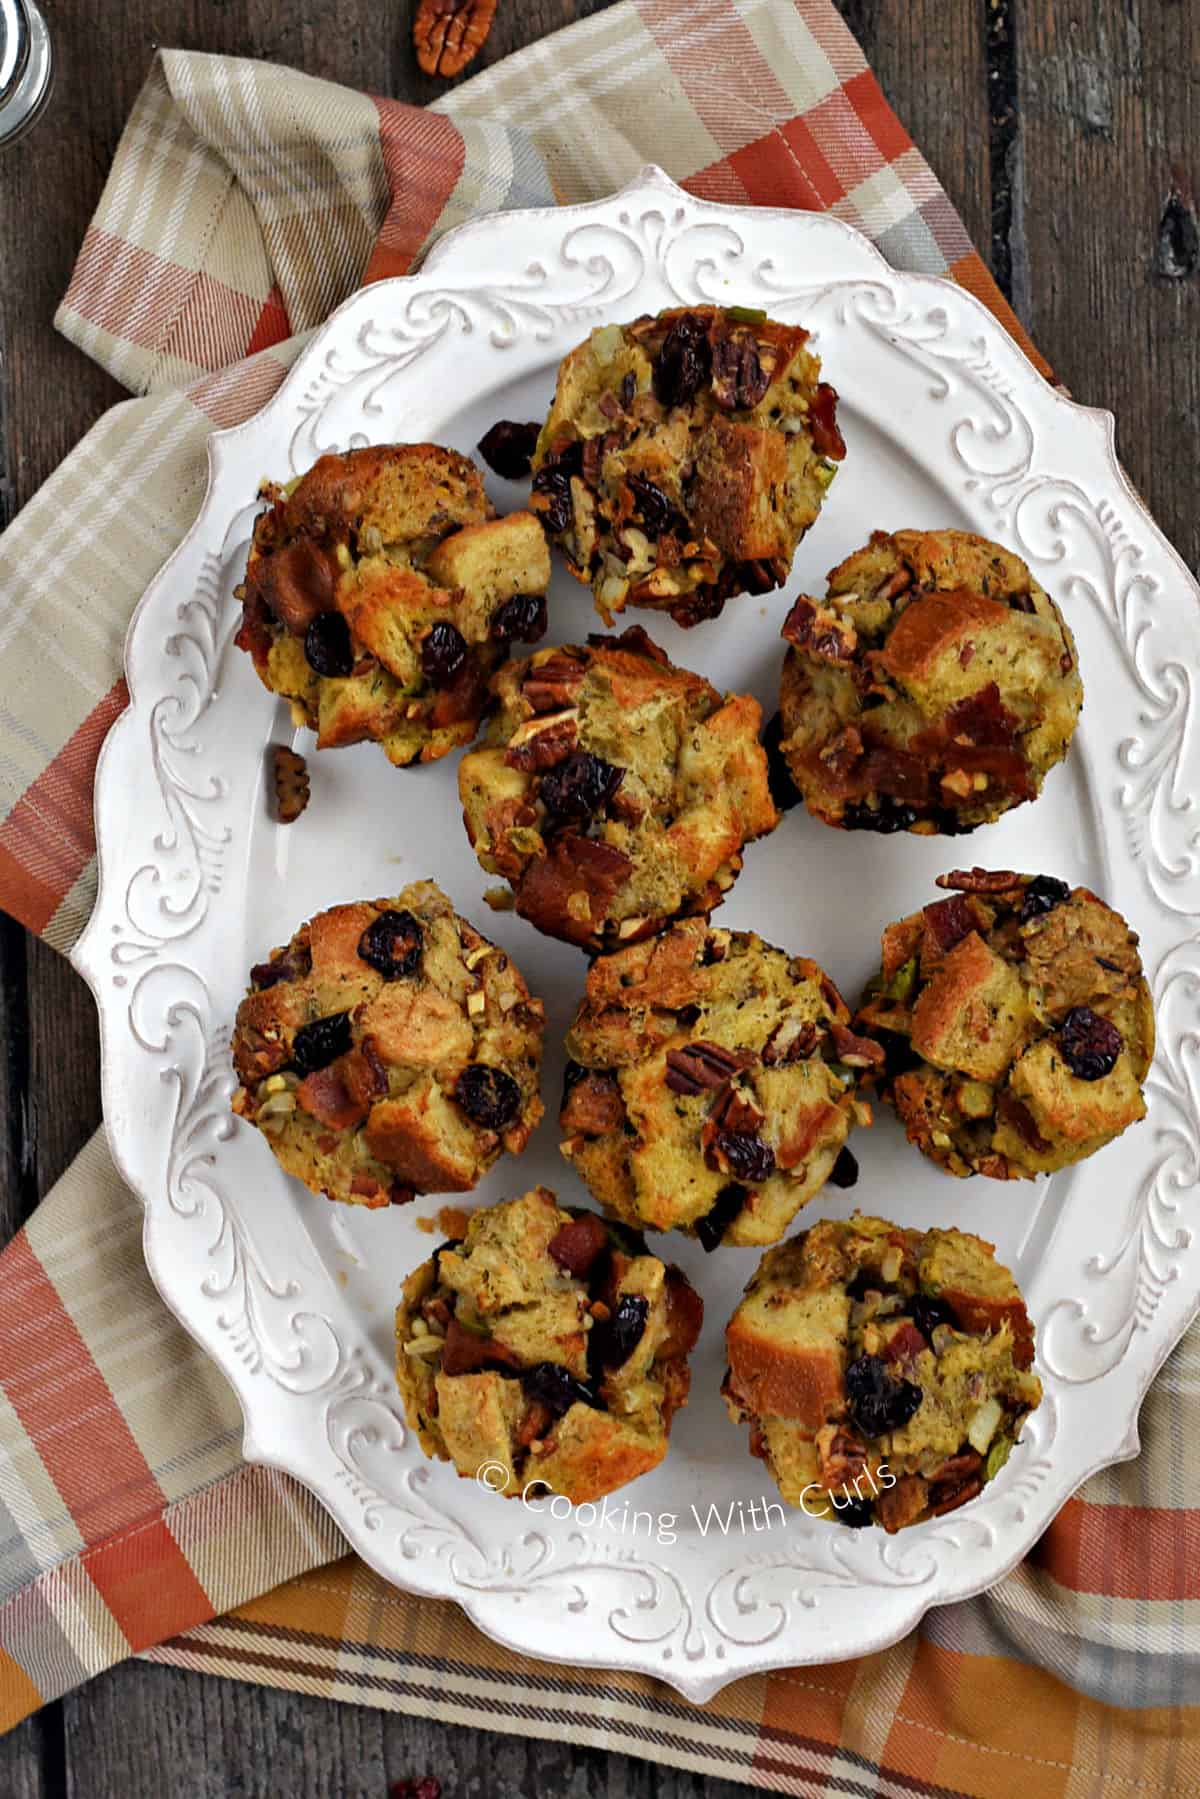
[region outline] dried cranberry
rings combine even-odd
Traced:
[[[940,1325],[954,1325],[956,1321],[952,1312],[944,1301],[932,1295],[917,1293],[906,1307],[916,1327],[927,1340],[932,1343],[933,1332]]]
[[[433,1776],[403,1778],[393,1783],[389,1790],[389,1799],[442,1799],[443,1788],[440,1780]]]
[[[625,771],[587,752],[577,751],[543,774],[538,792],[549,813],[556,819],[586,820],[606,804],[620,785]]]
[[[545,526],[553,534],[563,533],[571,527],[573,520],[573,502],[570,483],[573,475],[581,474],[583,462],[583,445],[576,439],[561,449],[548,455],[532,479],[532,493],[543,497],[549,503],[540,510]]]
[[[412,975],[420,965],[423,946],[423,933],[420,923],[409,910],[384,910],[364,931],[358,945],[358,956],[387,979],[395,979]]]
[[[713,1146],[729,1169],[741,1181],[756,1185],[768,1179],[774,1171],[776,1164],[774,1150],[756,1134],[721,1130],[715,1134]]]
[[[551,1362],[542,1362],[521,1373],[521,1384],[528,1397],[543,1404],[554,1419],[561,1418],[576,1402],[595,1407],[597,1401],[595,1393],[587,1384],[573,1376],[565,1366]]]
[[[880,1356],[864,1354],[848,1365],[845,1374],[845,1389],[851,1416],[858,1428],[868,1437],[877,1437],[903,1427],[919,1409],[923,1398],[922,1388],[907,1380],[892,1376]]]
[[[842,822],[846,829],[865,829],[881,834],[892,834],[910,829],[918,820],[919,814],[914,807],[896,803],[881,795],[878,807],[873,807],[865,803],[853,803],[845,805]]]
[[[669,533],[685,539],[690,535],[687,521],[662,489],[647,478],[629,475],[628,485],[635,498],[642,521],[648,533],[653,537]]]
[[[351,1049],[350,1015],[347,1011],[319,1018],[304,1026],[296,1033],[293,1043],[292,1060],[295,1068],[305,1075],[318,1071]]]
[[[736,1183],[730,1183],[721,1190],[712,1209],[695,1223],[695,1233],[706,1253],[712,1253],[720,1244],[726,1231],[740,1212],[749,1195],[747,1189]]]
[[[672,324],[666,335],[653,372],[653,383],[656,396],[665,407],[684,405],[708,382],[712,364],[712,357],[706,321],[692,314],[684,314]]]
[[[853,1188],[857,1183],[859,1176],[859,1167],[856,1157],[848,1148],[842,1147],[828,1176],[829,1184],[843,1190]]]
[[[631,370],[622,377],[620,392],[621,405],[627,411],[632,404],[637,392],[637,378]]]
[[[752,331],[740,328],[717,338],[712,350],[712,392],[717,405],[727,411],[752,409],[763,398],[770,384],[771,372],[763,369],[758,342]]]
[[[650,1304],[644,1296],[622,1295],[607,1321],[594,1327],[589,1338],[589,1366],[604,1369],[623,1366],[639,1345],[645,1330]]]
[[[260,991],[272,987],[282,981],[302,978],[311,971],[312,961],[310,948],[305,942],[294,947],[290,945],[280,954],[264,963],[252,966],[250,973],[251,986]]]
[[[776,712],[765,727],[762,740],[767,762],[768,781],[772,800],[778,812],[786,812],[798,804],[802,797],[793,780],[781,748],[784,732],[781,714]]]
[[[501,420],[488,430],[476,446],[492,472],[505,479],[515,481],[529,477],[531,460],[541,428],[537,422],[523,423],[509,420]]]
[[[308,626],[304,640],[304,650],[306,659],[315,672],[324,677],[346,677],[352,672],[354,661],[349,624],[345,617],[338,611],[327,611],[317,615]]]
[[[521,1091],[516,1081],[505,1070],[481,1063],[468,1065],[459,1077],[454,1092],[456,1101],[472,1120],[483,1128],[493,1131],[502,1131],[517,1117],[521,1104]]]
[[[435,687],[442,689],[449,687],[462,669],[468,653],[466,641],[456,627],[447,621],[439,621],[433,624],[421,644],[421,665],[426,678]]]
[[[544,595],[518,594],[499,607],[492,620],[491,635],[497,641],[531,643],[539,641],[545,634],[548,627],[547,601]]]
[[[1056,878],[1042,875],[1033,878],[1025,887],[1020,914],[1021,923],[1027,922],[1033,918],[1049,912],[1066,902],[1070,896],[1070,889],[1067,883]]]
[[[874,1509],[872,1500],[859,1497],[840,1504],[834,1503],[835,1520],[848,1528],[859,1529],[872,1525],[874,1521]]]
[[[1076,1077],[1090,1082],[1101,1079],[1111,1072],[1123,1048],[1123,1038],[1114,1024],[1088,1007],[1073,1007],[1066,1015],[1059,1033],[1059,1040],[1064,1058]]]

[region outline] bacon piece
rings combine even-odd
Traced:
[[[445,1345],[441,1359],[441,1371],[448,1376],[476,1372],[489,1367],[510,1368],[518,1371],[522,1366],[521,1358],[512,1349],[490,1337],[478,1335],[464,1328],[456,1318],[452,1318],[446,1332]]]
[[[565,1271],[577,1279],[585,1279],[597,1258],[608,1246],[608,1232],[601,1219],[589,1212],[561,1227],[547,1246],[549,1255]]]
[[[1001,702],[998,685],[993,681],[977,692],[957,702],[946,711],[944,723],[946,732],[951,739],[964,737],[977,746],[1012,747],[1018,733],[1018,720]]]
[[[944,955],[977,927],[977,920],[967,899],[958,894],[947,900],[930,904],[922,909],[927,931],[937,949]]]
[[[886,1361],[909,1361],[920,1355],[927,1347],[926,1340],[916,1325],[909,1320],[905,1319],[887,1342],[883,1355]]]
[[[599,1136],[621,1128],[625,1120],[626,1111],[617,1076],[609,1071],[586,1070],[576,1079],[565,1095],[559,1118],[560,1126],[569,1133],[581,1132],[588,1135]]]
[[[928,1502],[929,1484],[919,1475],[911,1474],[900,1477],[894,1486],[888,1487],[879,1494],[876,1504],[876,1516],[890,1535],[918,1519],[924,1511]]]
[[[341,1064],[344,1057],[308,1075],[296,1088],[296,1101],[300,1108],[331,1129],[343,1130],[359,1123],[366,1117],[368,1108],[366,1104],[354,1098],[347,1089]]]
[[[919,806],[927,803],[929,791],[929,770],[926,761],[920,756],[882,744],[873,745],[868,742],[867,752],[860,771],[859,783],[863,791],[882,794],[909,805]]]
[[[829,1030],[837,1059],[852,1067],[882,1066],[886,1058],[883,1046],[874,1040],[857,1035],[837,1020],[830,1021]]]
[[[588,646],[600,650],[619,649],[644,656],[660,665],[668,665],[669,657],[649,635],[643,626],[637,624],[628,626],[616,637],[598,633],[590,633],[587,639]]]
[[[271,628],[271,614],[260,593],[256,590],[247,592],[243,605],[242,621],[234,640],[237,646],[252,656],[256,669],[265,673],[274,638]]]
[[[263,560],[257,585],[271,613],[294,635],[303,636],[314,619],[333,605],[338,568],[333,557],[306,538],[300,537]]]
[[[836,415],[838,396],[834,387],[825,381],[817,386],[809,411],[809,424],[814,448],[818,454],[830,460],[839,461],[844,459],[846,452],[845,443],[837,423]]]
[[[666,1322],[663,1337],[657,1350],[657,1359],[665,1361],[686,1358],[695,1346],[702,1328],[704,1312],[704,1301],[677,1265],[669,1264],[665,1271]]]
[[[576,944],[587,944],[598,930],[619,888],[632,872],[632,861],[625,853],[608,844],[571,833],[562,833],[553,840],[545,856],[530,862],[517,889],[516,910],[548,934]],[[572,894],[585,893],[589,903],[589,915],[580,918],[567,908]]]
[[[487,701],[487,682],[483,669],[474,658],[468,656],[450,684],[438,693],[430,714],[430,723],[434,729],[443,729],[456,724],[481,717]]]

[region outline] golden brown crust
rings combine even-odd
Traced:
[[[543,1113],[539,1090],[544,1013],[511,960],[460,918],[434,883],[422,881],[391,899],[332,907],[301,928],[288,945],[252,971],[252,988],[238,1009],[232,1055],[239,1080],[232,1109],[260,1128],[284,1169],[332,1199],[376,1207],[411,1199],[414,1192],[456,1192],[471,1189],[504,1150],[519,1153]]]
[[[796,545],[815,519],[845,448],[836,425],[836,394],[820,377],[820,363],[808,348],[806,330],[739,311],[698,305],[599,329],[565,358],[559,370],[554,401],[536,446],[531,504],[565,553],[571,573],[592,587],[598,609],[606,621],[629,605],[665,610],[682,627],[718,615],[728,597],[742,591],[763,592],[786,579]]]
[[[585,646],[557,646],[503,667],[492,681],[497,707],[484,746],[464,757],[458,774],[467,832],[483,867],[510,880],[518,912],[545,933],[596,951],[650,936],[679,916],[712,911],[736,877],[746,843],[772,830],[779,819],[770,795],[766,757],[759,740],[761,709],[750,695],[722,695],[700,676],[673,666],[639,627],[616,639],[595,637]]]
[[[1154,1051],[1153,1010],[1134,935],[1122,918],[1087,889],[1047,878],[973,869],[942,878],[952,894],[884,931],[881,973],[869,988],[855,1024],[883,1044],[887,1058],[878,1086],[922,1152],[957,1176],[978,1172],[999,1179],[1031,1178],[1088,1157],[1145,1115],[1141,1086]]]
[[[903,829],[923,834],[967,831],[1038,793],[1048,771],[1066,754],[1083,697],[1072,636],[1060,612],[1020,559],[980,536],[949,531],[874,533],[868,544],[831,571],[826,598],[798,597],[782,630],[789,645],[781,682],[782,754],[810,812],[832,825],[888,832]]]
[[[895,1530],[968,1501],[998,1471],[1042,1389],[1031,1371],[1034,1333],[1015,1283],[985,1240],[954,1230],[916,1231],[857,1214],[847,1222],[827,1221],[767,1252],[726,1329],[728,1368],[723,1388],[733,1419],[750,1424],[751,1451],[765,1460],[786,1501],[812,1514]]]
[[[295,721],[316,731],[321,749],[377,740],[395,764],[434,759],[474,737],[487,702],[487,678],[516,641],[534,641],[546,627],[544,605],[502,610],[520,596],[544,596],[550,576],[543,531],[529,512],[498,519],[486,498],[479,472],[467,458],[434,444],[376,446],[322,457],[291,489],[268,483],[261,491],[268,508],[256,519],[242,595],[243,618],[236,642],[251,654],[263,684],[289,701]]]

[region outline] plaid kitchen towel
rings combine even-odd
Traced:
[[[1099,1475],[1066,1507],[1026,1565],[986,1597],[932,1614],[906,1642],[861,1661],[740,1680],[698,1714],[653,1679],[562,1669],[520,1658],[482,1638],[455,1607],[395,1592],[349,1555],[320,1506],[290,1480],[239,1461],[240,1413],[230,1389],[159,1303],[140,1258],[140,1212],[96,1137],[0,1259],[0,1728],[129,1654],[438,1718],[616,1748],[780,1792],[1079,1796],[1099,1791],[1200,1793],[1200,1338],[1195,1329],[1170,1359],[1144,1406],[1140,1461]],[[94,896],[91,779],[100,742],[122,705],[121,646],[134,601],[193,519],[203,496],[207,432],[250,415],[275,389],[308,333],[356,284],[410,269],[442,230],[485,211],[607,193],[651,159],[706,198],[833,210],[872,236],[897,266],[950,275],[978,293],[1019,334],[947,199],[894,116],[828,0],[621,0],[620,4],[508,60],[422,112],[260,64],[167,51],[158,58],[128,126],[57,322],[137,395],[102,419],[0,542],[5,674],[0,702],[0,903],[61,949],[73,943]]]

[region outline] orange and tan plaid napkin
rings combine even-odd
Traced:
[[[1077,1799],[1103,1792],[1200,1793],[1200,1332],[1194,1330],[1165,1366],[1143,1410],[1141,1460],[1098,1476],[1065,1509],[1027,1563],[986,1597],[932,1614],[906,1642],[860,1661],[741,1680],[698,1713],[654,1679],[593,1673],[521,1659],[481,1637],[455,1607],[392,1590],[352,1557],[319,1506],[290,1480],[240,1462],[240,1413],[231,1391],[157,1300],[140,1256],[140,1213],[97,1136],[0,1259],[0,1728],[128,1654],[453,1721],[607,1746],[785,1793],[972,1794]],[[0,541],[4,674],[0,699],[0,902],[60,949],[71,946],[93,902],[91,778],[101,739],[123,704],[120,650],[133,603],[200,507],[208,431],[248,416],[273,392],[306,336],[356,284],[407,270],[448,226],[495,209],[600,196],[655,160],[697,195],[835,212],[869,234],[896,265],[960,280],[1017,330],[938,183],[900,126],[828,0],[628,0],[514,57],[422,112],[258,63],[172,52],[159,56],[130,120],[57,323],[137,395],[98,424]]]

